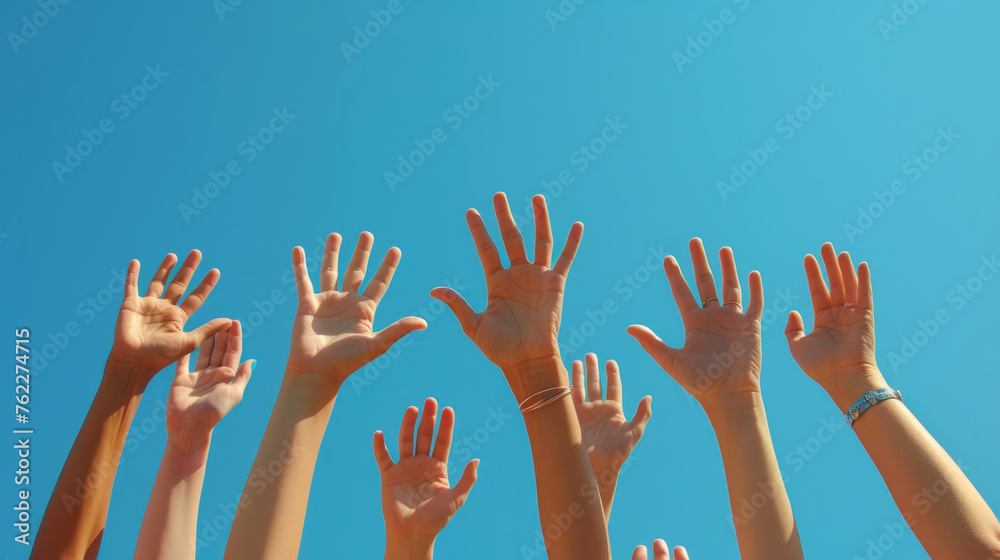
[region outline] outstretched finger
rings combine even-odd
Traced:
[[[459,509],[466,501],[477,479],[477,471],[480,459],[472,459],[466,466],[458,482],[452,489],[453,500],[452,504],[455,510]]]
[[[528,264],[524,243],[520,232],[515,222],[508,203],[505,193],[499,192],[494,195],[493,200],[494,208],[504,245],[506,249],[511,266],[524,264]]]
[[[814,313],[817,314],[821,311],[832,307],[830,294],[823,278],[822,271],[818,262],[814,256],[810,254],[805,257],[804,266],[810,292]]]
[[[138,279],[140,268],[140,262],[136,259],[132,259],[128,265],[124,290],[124,298],[126,299],[130,297],[138,297]]]
[[[437,419],[437,413],[438,405],[436,400],[432,398],[427,398],[424,404],[423,413],[417,431],[415,456],[426,456],[431,454],[434,432]]]
[[[677,350],[665,344],[653,331],[642,325],[632,325],[627,328],[627,333],[637,340],[645,351],[666,371],[669,373],[674,370],[674,363]]]
[[[714,277],[701,239],[696,237],[690,241],[689,246],[695,276],[696,284],[703,307],[711,308],[720,306]]]
[[[587,391],[588,401],[594,402],[603,400],[598,358],[595,353],[589,353],[585,355],[587,386]]]
[[[825,267],[829,281],[829,291],[831,304],[834,306],[842,306],[845,302],[845,287],[836,253],[832,243],[826,242],[821,249],[821,254]]]
[[[854,305],[858,305],[858,277],[850,256],[848,252],[844,251],[839,254],[837,259],[844,285],[845,299],[845,304]]]
[[[653,544],[654,560],[670,560],[669,556],[670,552],[669,548],[666,542],[661,539],[656,539]]]
[[[338,233],[330,233],[327,238],[324,249],[324,254],[321,265],[321,272],[320,276],[321,284],[321,291],[336,291],[338,286],[338,266],[339,254],[342,238]]]
[[[238,397],[241,400],[253,371],[257,364],[257,360],[253,359],[245,362],[237,367],[235,376],[232,381],[232,385],[236,389]]]
[[[742,312],[742,293],[737,268],[733,251],[730,247],[725,247],[720,250],[719,256],[722,279],[722,301],[723,305],[733,306]]]
[[[401,250],[396,247],[391,247],[387,253],[378,269],[366,288],[363,295],[371,300],[377,305],[381,300],[387,291],[401,258]]]
[[[576,405],[582,405],[586,400],[586,387],[584,366],[583,362],[579,360],[575,360],[571,365],[572,387],[572,399]]]
[[[230,326],[218,333],[215,337],[215,342],[211,356],[209,365],[215,367],[219,367],[223,365],[225,355],[227,351],[229,342],[229,334],[232,328],[233,321]]]
[[[545,199],[543,195],[537,194],[532,199],[532,205],[535,224],[535,245],[534,264],[546,267],[551,267],[551,260],[554,244],[549,215]]]
[[[616,361],[612,360],[608,360],[605,365],[606,373],[606,400],[616,401],[620,404],[622,400],[623,393],[619,367]]]
[[[674,547],[674,560],[691,560],[687,552],[685,547],[681,546]]]
[[[242,353],[242,333],[241,324],[238,320],[234,320],[228,332],[226,348],[225,353],[222,359],[222,366],[231,368],[235,371],[239,366]]]
[[[479,213],[474,209],[469,209],[466,213],[466,220],[482,265],[485,277],[488,278],[503,268],[498,251]]]
[[[447,465],[448,460],[453,437],[453,433],[455,422],[455,411],[450,407],[445,407],[442,412],[436,441],[434,447],[433,456]]]
[[[786,338],[790,344],[794,343],[805,337],[803,317],[796,311],[790,311],[786,325],[785,332]]]
[[[757,320],[761,320],[764,308],[764,294],[761,274],[757,271],[752,271],[748,277],[750,292],[750,297],[746,313],[747,316]]]
[[[450,288],[438,287],[430,291],[430,295],[446,304],[452,310],[460,324],[465,334],[471,338],[473,337],[479,322],[479,317],[464,298],[454,290]]]
[[[390,454],[387,448],[383,432],[379,431],[376,431],[373,438],[373,448],[374,456],[381,474],[383,473],[388,469],[394,465]]]
[[[221,272],[216,268],[212,268],[206,275],[193,292],[186,297],[180,305],[181,310],[189,317],[199,309],[217,284],[221,276]]]
[[[409,406],[405,412],[401,424],[398,437],[399,443],[399,452],[400,460],[406,457],[412,457],[414,453],[414,433],[419,410],[416,406]]]
[[[580,245],[582,238],[584,227],[581,222],[576,222],[571,226],[566,243],[553,269],[557,273],[565,277],[567,276]]]
[[[647,549],[644,545],[638,545],[634,550],[631,560],[648,560]]]
[[[149,285],[146,293],[146,297],[160,297],[162,294],[171,270],[179,258],[174,254],[169,252],[164,258],[154,275]]]
[[[629,422],[630,429],[636,437],[636,441],[641,438],[644,433],[646,425],[651,418],[652,414],[652,406],[651,408],[652,397],[648,395],[642,398],[637,406],[635,415]]]
[[[858,306],[863,309],[873,310],[873,291],[871,275],[869,266],[867,262],[862,262],[858,269],[859,277],[859,285]]]
[[[347,292],[358,292],[366,274],[367,266],[370,254],[374,241],[374,237],[371,233],[366,231],[360,235],[353,255],[345,272],[342,291]]]
[[[672,256],[668,256],[664,260],[663,264],[674,299],[682,318],[689,312],[693,310],[701,307],[695,299],[680,269],[678,261]]]
[[[306,263],[306,257],[304,249],[300,246],[293,247],[292,257],[293,263],[293,269],[298,297],[301,301],[314,295],[314,290],[310,278],[308,269]]]
[[[197,358],[195,364],[195,371],[200,371],[208,367],[212,362],[211,358],[213,354],[216,340],[216,336],[210,336],[199,346]]]
[[[201,252],[196,249],[190,252],[180,269],[167,287],[162,298],[176,304],[187,288],[188,284],[193,276],[202,258]]]

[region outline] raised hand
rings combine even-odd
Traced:
[[[381,431],[375,433],[373,443],[374,453],[382,478],[382,503],[387,535],[386,559],[398,559],[410,557],[417,550],[428,551],[432,549],[434,539],[464,504],[476,480],[479,460],[475,459],[467,464],[459,482],[452,488],[449,483],[447,466],[455,420],[454,410],[449,407],[444,408],[436,444],[433,440],[438,404],[432,397],[424,402],[423,416],[418,429],[416,423],[420,410],[416,407],[409,407],[404,414],[399,434],[399,461],[394,463],[386,446],[384,435]]]
[[[516,225],[504,193],[497,193],[492,200],[510,263],[510,268],[504,268],[498,252],[479,213],[473,209],[467,210],[466,219],[482,264],[486,280],[488,303],[485,310],[478,313],[453,289],[439,287],[431,291],[432,296],[446,303],[456,315],[465,333],[493,363],[505,370],[538,360],[544,360],[559,356],[558,333],[566,278],[582,237],[583,225],[577,221],[572,226],[566,243],[556,263],[552,265],[553,238],[544,197],[539,194],[532,198],[535,223],[535,253],[533,262],[528,261],[522,236]]]
[[[574,361],[572,365],[573,401],[582,432],[583,441],[600,490],[606,521],[610,520],[610,513],[618,475],[626,460],[643,435],[646,424],[651,417],[651,396],[646,396],[641,400],[631,421],[625,417],[622,404],[622,383],[617,363],[610,360],[606,362],[607,387],[603,396],[597,354],[589,353],[585,356],[586,368],[583,361]]]
[[[749,277],[750,297],[747,309],[744,314],[741,287],[732,250],[726,246],[720,252],[722,283],[722,297],[720,302],[713,274],[700,239],[694,237],[689,244],[701,305],[693,296],[676,260],[670,255],[664,261],[664,267],[685,328],[685,342],[681,349],[670,347],[648,328],[641,325],[631,325],[627,332],[686,390],[704,405],[715,399],[743,393],[759,393],[761,361],[761,317],[763,310],[763,289],[760,274],[754,270]]]
[[[876,366],[873,299],[870,271],[867,263],[861,263],[856,272],[849,253],[843,252],[837,255],[831,242],[822,246],[821,253],[829,279],[828,289],[818,262],[812,254],[805,258],[804,265],[813,304],[814,324],[812,332],[806,336],[802,316],[796,310],[790,313],[785,332],[792,355],[802,369],[836,398],[837,392],[851,392],[849,387],[870,385],[873,378],[883,382]]]
[[[670,560],[670,551],[666,542],[660,539],[653,542],[653,551],[654,555],[653,560]],[[647,550],[645,546],[641,545],[634,550],[631,560],[648,560]],[[685,548],[681,546],[674,547],[674,560],[690,560]]]
[[[169,432],[185,427],[209,431],[240,402],[256,360],[248,360],[241,364],[242,344],[241,324],[234,320],[230,329],[207,339],[200,347],[194,370],[189,369],[190,355],[185,355],[178,361],[174,380],[169,392],[166,407],[166,426]]]
[[[321,267],[320,292],[315,293],[310,279],[303,247],[295,247],[293,251],[294,271],[299,300],[292,334],[290,352],[286,371],[290,375],[315,378],[316,386],[335,391],[351,373],[383,354],[397,341],[412,331],[426,328],[426,322],[418,317],[405,317],[376,332],[373,328],[377,306],[387,290],[401,257],[401,251],[395,247],[391,248],[365,290],[361,291],[374,239],[372,233],[364,232],[360,236],[353,256],[346,270],[341,287],[338,291],[338,258],[342,237],[334,232],[328,236]]]
[[[131,261],[127,270],[124,299],[118,316],[110,359],[137,366],[143,373],[143,385],[157,372],[181,357],[192,352],[206,339],[230,326],[231,320],[222,318],[214,319],[191,332],[183,332],[188,319],[205,301],[220,278],[219,269],[212,269],[192,293],[180,301],[201,260],[201,253],[194,249],[188,256],[180,270],[171,282],[167,283],[171,270],[178,260],[175,254],[167,254],[150,283],[145,297],[140,297],[138,290],[139,260]]]

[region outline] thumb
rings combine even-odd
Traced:
[[[456,485],[452,488],[453,498],[452,503],[456,512],[464,504],[471,490],[477,479],[477,470],[480,459],[472,459],[466,466],[461,477]]]
[[[789,344],[794,343],[805,337],[803,320],[800,314],[796,311],[790,311],[785,330],[785,334]]]
[[[641,325],[632,325],[627,328],[627,333],[637,340],[643,348],[668,373],[672,371],[677,350],[667,345],[652,331],[646,327]]]
[[[637,433],[637,440],[642,437],[646,425],[651,418],[652,414],[652,409],[651,405],[652,397],[647,395],[640,402],[637,407],[636,413],[629,423],[631,429]]]
[[[187,343],[184,352],[189,354],[199,347],[204,341],[218,333],[231,327],[232,321],[227,318],[217,318],[208,322],[187,334]]]
[[[426,321],[422,318],[410,316],[411,317],[405,317],[393,323],[374,334],[373,341],[378,355],[374,357],[380,356],[402,338],[413,331],[425,329],[427,325]]]
[[[257,364],[257,359],[251,359],[241,364],[237,369],[236,374],[231,384],[237,389],[237,391],[241,399],[244,393],[246,387],[250,379],[253,370]]]
[[[431,290],[430,295],[446,304],[452,310],[459,322],[465,334],[471,338],[475,331],[479,321],[478,316],[464,298],[453,289],[444,287],[438,287]]]

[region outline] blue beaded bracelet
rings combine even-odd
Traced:
[[[901,392],[890,388],[883,388],[877,390],[869,391],[860,399],[851,406],[845,414],[845,420],[849,426],[864,412],[872,406],[882,401],[890,399],[897,399],[902,400]]]

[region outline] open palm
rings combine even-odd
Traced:
[[[599,477],[606,472],[617,472],[640,440],[644,432],[645,426],[651,416],[651,397],[646,396],[640,402],[633,418],[630,422],[624,414],[622,402],[622,386],[618,364],[613,361],[606,362],[606,373],[607,377],[606,394],[602,394],[597,355],[590,353],[585,358],[586,362],[574,361],[572,365],[573,397],[577,417],[581,427],[583,442],[595,474]]]
[[[168,395],[166,414],[168,431],[183,425],[191,425],[210,430],[239,403],[250,377],[253,360],[240,364],[242,349],[242,335],[240,322],[234,321],[230,329],[208,339],[201,345],[194,370],[189,369],[190,355],[185,355],[178,361],[176,374]]]
[[[505,368],[531,360],[559,356],[558,335],[566,277],[582,236],[582,224],[574,223],[566,244],[555,265],[551,264],[553,242],[548,213],[543,196],[535,196],[532,201],[535,215],[535,258],[533,263],[528,261],[523,240],[512,215],[505,195],[498,192],[492,200],[510,263],[510,268],[504,268],[497,250],[479,213],[472,208],[467,212],[466,218],[482,264],[487,286],[488,304],[484,312],[476,313],[458,293],[449,288],[435,288],[430,294],[448,304],[456,315],[465,333],[495,365]]]
[[[414,454],[414,435],[419,409],[410,406],[405,413],[400,431],[400,460],[394,463],[386,447],[383,432],[376,432],[373,443],[374,453],[381,473],[383,511],[389,535],[399,538],[432,537],[441,531],[464,503],[476,479],[477,460],[470,461],[454,489],[449,484],[447,464],[455,418],[452,409],[446,408],[443,413],[437,443],[430,454],[438,403],[433,399],[427,399],[419,429],[416,435],[416,445]]]
[[[216,284],[220,275],[217,269],[211,270],[191,294],[179,303],[201,259],[201,253],[195,250],[191,252],[180,270],[164,291],[165,285],[171,270],[177,261],[177,256],[170,254],[164,259],[154,276],[144,297],[139,296],[138,287],[139,261],[133,260],[130,264],[127,273],[124,299],[118,315],[112,352],[113,357],[140,365],[148,378],[179,358],[194,351],[202,342],[232,324],[228,319],[215,319],[190,332],[185,332],[184,327],[190,316],[201,306]]]
[[[673,256],[664,260],[664,267],[685,328],[685,343],[679,350],[668,346],[646,326],[631,325],[628,331],[659,364],[686,390],[699,401],[736,393],[760,391],[761,350],[761,317],[763,310],[763,288],[759,273],[753,271],[749,277],[751,295],[747,310],[743,312],[741,290],[733,252],[727,247],[720,251],[723,302],[719,302],[714,278],[701,239],[695,238],[689,243],[699,293],[703,303],[698,305]]]
[[[338,276],[337,263],[341,240],[338,234],[329,234],[321,269],[321,293],[314,293],[306,263],[304,250],[297,246],[293,252],[293,263],[299,299],[292,335],[288,366],[289,372],[320,375],[322,382],[335,385],[343,382],[350,374],[381,355],[393,344],[408,333],[426,327],[425,321],[417,317],[406,317],[379,331],[373,330],[376,308],[387,290],[402,255],[397,247],[391,248],[364,292],[358,293],[365,276],[369,255],[375,238],[366,231],[359,238],[357,247],[344,276],[342,290],[338,290]]]
[[[786,331],[791,352],[798,365],[811,377],[822,384],[841,376],[851,375],[867,369],[876,370],[874,323],[870,272],[865,262],[856,271],[848,252],[837,255],[832,244],[826,243],[821,251],[830,282],[828,290],[819,262],[811,255],[806,257],[804,265],[812,296],[814,315],[813,331],[806,336],[802,316],[797,312],[791,311]]]

